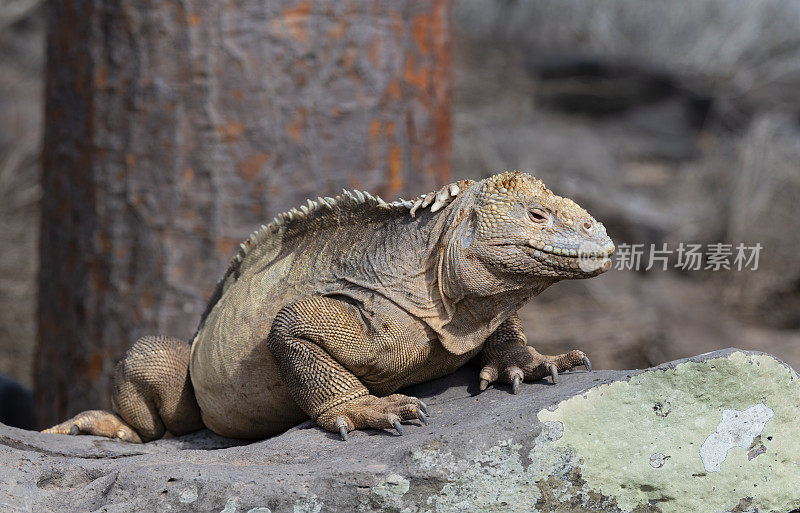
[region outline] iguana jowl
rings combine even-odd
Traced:
[[[394,393],[397,389],[448,374],[481,353],[480,389],[495,381],[510,383],[515,394],[522,380],[536,380],[590,362],[580,350],[548,357],[527,346],[517,310],[529,299],[560,279],[589,278],[608,270],[614,247],[603,226],[571,200],[554,195],[539,181],[526,173],[508,172],[478,182],[459,181],[413,201],[386,202],[361,191],[346,192],[337,198],[323,198],[281,215],[245,240],[214,293],[191,345],[170,337],[145,337],[136,342],[116,367],[113,396],[113,413],[96,410],[82,413],[46,432],[92,434],[139,442],[160,438],[166,431],[178,435],[206,427],[223,436],[258,439],[278,434],[308,417],[346,439],[348,431],[365,428],[395,428],[402,434],[401,421],[416,419],[426,423],[426,406],[415,398]]]

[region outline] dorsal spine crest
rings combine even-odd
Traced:
[[[470,179],[444,185],[440,190],[421,195],[414,200],[406,200],[402,198],[388,203],[378,196],[373,196],[369,192],[356,190],[351,191],[343,189],[342,194],[335,197],[318,197],[316,201],[310,199],[306,200],[306,204],[279,214],[267,225],[262,225],[240,244],[237,252],[232,259],[228,271],[235,271],[250,251],[260,243],[282,230],[286,230],[319,215],[327,216],[337,209],[341,211],[365,205],[387,210],[396,209],[407,210],[413,218],[418,210],[430,206],[431,212],[437,212],[446,206],[467,187],[473,183]]]

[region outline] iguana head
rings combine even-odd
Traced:
[[[502,281],[524,282],[539,282],[545,285],[562,279],[588,278],[602,273],[610,268],[614,245],[603,226],[572,200],[555,195],[539,180],[526,173],[508,172],[493,176],[475,184],[473,197],[450,241],[450,245],[456,245],[460,263],[451,262],[462,269],[461,279],[491,274],[493,279],[502,276]]]

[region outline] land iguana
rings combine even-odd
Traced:
[[[496,381],[510,384],[516,394],[522,381],[537,380],[584,365],[591,371],[589,359],[578,349],[555,356],[544,356],[528,345],[517,311],[526,302],[559,280],[593,277],[609,269],[614,246],[604,227],[572,200],[555,195],[537,179],[526,173],[508,172],[477,181],[461,180],[414,200],[386,202],[363,191],[344,192],[336,198],[324,197],[276,217],[242,244],[212,296],[191,344],[170,337],[152,336],[139,339],[116,366],[112,401],[114,413],[98,410],[86,411],[44,432],[99,435],[131,442],[150,441],[168,433],[179,435],[206,427],[221,435],[236,438],[262,438],[278,434],[310,417],[320,426],[347,439],[349,431],[367,428],[394,428],[402,435],[402,421],[417,420],[427,424],[427,407],[419,399],[395,393],[399,388],[447,375],[480,354],[479,389]]]

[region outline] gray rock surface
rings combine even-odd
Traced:
[[[800,380],[792,369],[767,354],[727,349],[641,371],[579,371],[562,375],[557,386],[544,381],[525,385],[516,397],[501,385],[476,396],[475,369],[468,366],[451,376],[415,387],[411,392],[426,400],[433,415],[429,427],[408,426],[403,437],[387,431],[354,432],[347,443],[307,423],[271,439],[250,443],[225,439],[207,432],[137,445],[84,436],[45,435],[0,425],[0,511],[101,511],[105,512],[160,511],[268,512],[381,511],[557,511],[787,511],[800,506],[790,484],[800,482],[796,428]]]

